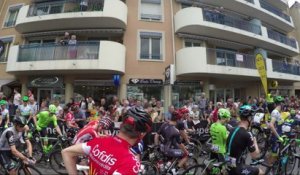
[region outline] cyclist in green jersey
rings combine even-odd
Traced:
[[[42,111],[37,114],[34,118],[34,123],[36,127],[37,131],[39,131],[41,135],[42,138],[43,136],[44,144],[43,149],[44,151],[48,151],[51,149],[52,145],[49,145],[48,147],[47,129],[47,128],[51,122],[52,122],[57,132],[61,137],[62,135],[62,133],[57,123],[57,118],[55,114],[57,110],[56,106],[52,104],[50,106],[49,104],[49,109],[46,111]]]
[[[220,108],[218,111],[218,121],[212,124],[210,128],[210,133],[212,140],[212,148],[211,159],[216,159],[220,162],[226,160],[224,159],[224,155],[226,152],[226,142],[228,135],[227,128],[226,130],[225,124],[230,120],[231,114],[230,116],[230,112],[228,109]]]

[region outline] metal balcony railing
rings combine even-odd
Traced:
[[[255,57],[256,56],[247,54],[230,51],[221,49],[215,49],[207,48],[207,63],[209,64],[225,66],[237,67],[241,68],[256,69],[255,58]]]
[[[267,2],[263,0],[260,0],[260,6],[265,9],[274,14],[286,20],[286,21],[291,22],[291,20],[290,16],[285,14],[279,9],[273,6]]]
[[[33,44],[23,45],[19,46],[19,49],[18,62],[35,61],[39,61],[60,60],[72,60],[93,59],[98,59],[99,57],[99,52],[100,42],[98,41],[92,41],[90,42],[79,42],[78,41],[76,45],[63,45],[55,43],[43,44]]]
[[[229,16],[226,15],[218,12],[207,10],[203,10],[203,16],[205,21],[208,21],[224,25],[236,28],[243,30],[260,35],[261,35],[261,26],[257,25],[247,21]]]
[[[73,12],[93,11],[101,11],[103,10],[104,0],[89,0],[87,5],[82,4],[80,0],[64,0],[66,1],[52,2],[38,3],[31,5],[28,14],[28,16],[40,16],[44,15],[55,14]]]
[[[296,40],[292,38],[290,38],[280,33],[270,29],[268,29],[267,32],[268,32],[268,36],[269,38],[279,42],[285,44],[294,48],[297,48]]]
[[[273,71],[275,72],[288,73],[286,74],[300,75],[300,65],[294,64],[289,63],[283,60],[282,61],[278,60],[272,60]]]

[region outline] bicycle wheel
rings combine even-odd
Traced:
[[[205,174],[205,165],[203,164],[197,164],[199,165],[195,165],[190,167],[181,174],[183,175],[201,175]]]
[[[158,175],[159,173],[157,167],[150,162],[146,161],[143,161],[142,160],[141,165],[138,175]]]
[[[262,132],[261,132],[257,134],[257,142],[260,152],[260,158],[264,158],[268,150],[269,145],[268,147],[267,145],[269,144],[267,143],[268,141],[269,140],[264,137],[264,133]]]
[[[187,167],[189,167],[194,166],[198,164],[198,161],[196,157],[190,157],[187,162]]]
[[[288,175],[293,174],[293,171],[296,165],[296,160],[297,160],[295,156],[294,155],[293,151],[291,150],[290,149],[288,155],[287,159],[287,163],[286,161],[284,169],[285,170],[285,174]]]
[[[40,143],[32,143],[32,155],[34,159],[35,159],[37,163],[41,162],[42,159],[44,154],[43,151],[43,149]]]
[[[20,175],[42,175],[42,174],[38,169],[31,165],[25,165],[25,166],[19,169],[18,170],[17,174]]]
[[[50,155],[50,167],[57,173],[61,175],[66,175],[68,174],[66,168],[65,169],[64,163],[62,157],[61,150],[54,150]]]

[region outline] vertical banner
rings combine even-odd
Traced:
[[[261,81],[266,95],[268,94],[267,85],[267,75],[266,68],[263,55],[261,53],[257,53],[255,59],[256,63],[256,67],[260,76]]]
[[[169,66],[165,68],[165,83],[166,85],[170,84],[173,85],[175,80],[175,68],[173,64],[170,64]]]

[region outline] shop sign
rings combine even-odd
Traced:
[[[63,87],[63,83],[62,78],[60,78],[56,76],[50,77],[51,76],[47,77],[41,77],[31,78],[31,80],[29,82],[28,87]]]
[[[132,85],[161,85],[163,84],[163,80],[159,79],[142,79],[134,78],[130,78],[129,80],[129,84]]]
[[[175,79],[174,77],[175,73],[175,69],[173,64],[169,65],[169,66],[165,68],[165,84],[172,84],[170,85],[174,84]]]
[[[178,80],[173,83],[176,85],[193,85],[202,86],[203,85],[203,81],[194,81],[182,80]]]
[[[5,50],[4,42],[1,40],[0,41],[0,57],[4,54]]]

